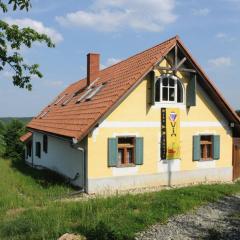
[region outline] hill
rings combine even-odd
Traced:
[[[11,120],[15,119],[19,120],[25,124],[26,124],[33,118],[31,117],[2,117],[4,118],[0,118],[0,122],[1,121],[6,124],[7,122],[8,124]]]

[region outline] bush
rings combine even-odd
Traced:
[[[3,122],[1,120],[0,123],[0,156],[3,156],[5,152],[5,143],[3,133],[4,135],[5,130],[5,126]]]
[[[7,124],[3,135],[4,137],[4,141],[6,145],[5,148],[5,157],[15,159],[21,159],[23,156],[24,149],[24,145],[20,140],[19,138],[25,133],[25,128],[22,122],[18,120],[15,119],[13,120]]]

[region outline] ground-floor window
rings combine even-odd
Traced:
[[[135,164],[135,138],[133,137],[119,137],[118,140],[118,165],[122,166],[126,165],[130,165]]]
[[[204,160],[209,160],[213,159],[213,140],[212,136],[209,135],[207,136],[202,135],[200,139],[201,151],[201,159]]]
[[[201,135],[202,134],[198,135],[194,135],[193,138],[193,159],[194,161],[207,160],[219,160],[220,158],[220,136],[218,135],[209,135],[205,134]]]
[[[36,144],[35,155],[40,158],[41,158],[41,143],[40,142],[36,142]]]
[[[32,141],[29,141],[27,144],[27,157],[31,157],[32,155]]]

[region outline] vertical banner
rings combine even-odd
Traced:
[[[170,109],[162,108],[161,111],[161,159],[179,159],[180,157],[180,113],[179,109],[171,108]]]
[[[161,108],[161,159],[165,160],[166,159],[167,151],[167,134],[166,129],[167,131],[166,126],[166,108]]]
[[[166,159],[179,159],[180,157],[180,113],[179,109],[171,108],[173,109],[168,108],[170,109],[166,109],[166,118],[167,146],[167,154]]]

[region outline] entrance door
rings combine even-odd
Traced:
[[[233,180],[235,180],[239,178],[240,178],[240,138],[234,138],[233,141]]]

